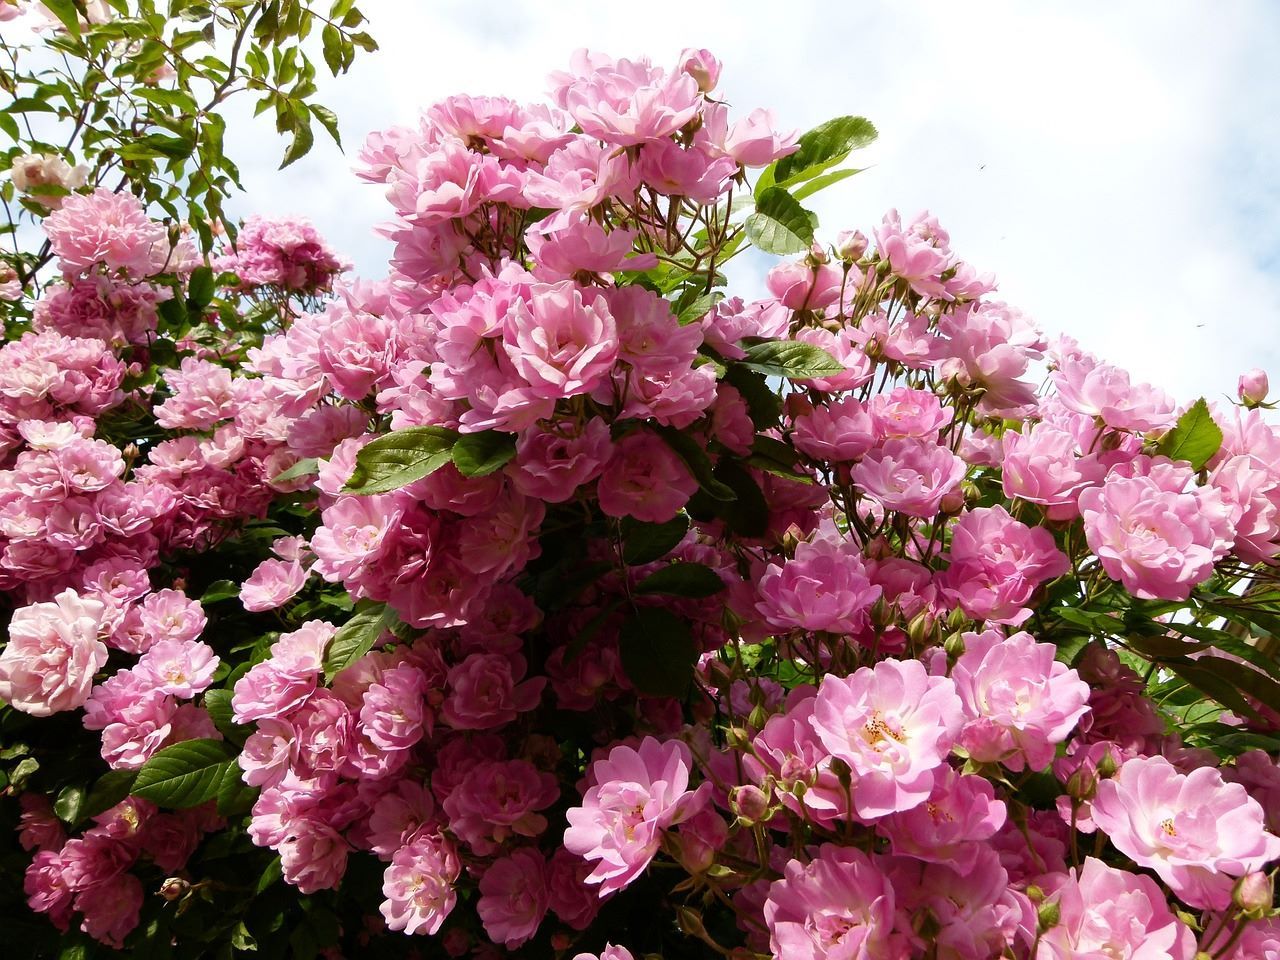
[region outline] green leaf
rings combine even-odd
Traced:
[[[233,694],[230,689],[213,688],[205,691],[203,703],[216,728],[227,740],[242,744],[250,731],[245,726],[236,723],[231,703]]]
[[[331,682],[336,675],[371,650],[384,631],[395,622],[395,614],[386,605],[378,604],[360,610],[338,630],[326,649],[324,662],[326,682]]]
[[[681,458],[689,469],[702,490],[715,500],[727,501],[735,499],[736,495],[733,490],[714,476],[712,465],[706,452],[700,444],[687,434],[669,427],[660,427],[657,432]]]
[[[295,101],[291,105],[291,112],[295,119],[293,126],[293,138],[283,157],[279,169],[284,169],[308,153],[314,143],[314,136],[310,124],[310,110],[305,104]]]
[[[69,34],[77,40],[81,39],[80,19],[79,12],[73,0],[44,0],[44,6],[57,17],[67,30]]]
[[[796,187],[792,192],[795,199],[799,201],[819,192],[827,187],[860,173],[861,169],[850,168],[828,172]]]
[[[461,435],[453,445],[451,453],[452,461],[462,475],[468,477],[479,477],[488,475],[500,469],[516,455],[515,435],[494,430],[487,430],[482,432]]]
[[[59,793],[53,805],[54,812],[62,821],[74,825],[80,821],[87,793],[84,787],[80,785],[70,785],[63,788]]]
[[[213,270],[207,266],[201,266],[192,271],[188,285],[187,300],[188,308],[193,312],[201,312],[212,300],[215,289]]]
[[[365,446],[358,452],[355,470],[342,492],[365,495],[385,493],[397,489],[428,475],[451,461],[451,450],[458,437],[455,431],[433,426],[417,426],[394,431],[378,438]]]
[[[846,368],[828,352],[817,346],[800,341],[784,340],[771,340],[753,345],[746,350],[746,356],[737,363],[750,370],[769,376],[784,377],[790,379],[809,379],[831,376],[844,372]]]
[[[330,109],[318,104],[312,104],[310,108],[313,115],[321,124],[341,151],[342,146],[337,115]]]
[[[318,459],[314,457],[308,457],[300,460],[292,466],[271,478],[270,483],[275,484],[287,482],[318,473]]]
[[[878,135],[875,126],[863,117],[844,116],[828,121],[802,135],[796,152],[779,160],[774,168],[774,182],[781,185],[797,182],[810,178],[844,159],[852,150],[865,147],[875,140]]]
[[[702,598],[711,596],[723,590],[725,586],[724,582],[711,568],[699,563],[679,561],[659,569],[640,582],[635,589],[635,594],[663,594],[691,598]]]
[[[747,237],[754,246],[764,252],[779,255],[786,255],[804,252],[809,249],[815,238],[814,231],[817,224],[816,216],[803,208],[797,200],[782,187],[772,187],[764,191],[758,200],[755,211],[747,217],[744,224]]]
[[[698,647],[687,624],[668,610],[658,607],[641,607],[621,627],[619,639],[622,666],[628,678],[639,692],[646,695],[683,698],[687,694],[694,675],[694,667],[699,655]]]
[[[223,741],[208,739],[197,739],[182,742],[163,748],[150,758],[139,771],[132,790],[133,795],[153,802],[162,807],[181,808],[196,806],[216,797],[223,778],[229,768],[235,765],[233,748]]]
[[[82,813],[84,817],[92,817],[102,813],[124,800],[128,796],[137,777],[137,770],[110,770],[101,776],[91,789],[85,801]]]
[[[1157,446],[1158,452],[1174,460],[1181,460],[1190,463],[1193,469],[1200,470],[1220,450],[1223,440],[1222,432],[1213,419],[1204,398],[1200,398],[1179,418],[1175,426],[1160,439]]]
[[[216,809],[221,816],[233,816],[247,813],[251,808],[259,792],[258,788],[249,786],[243,782],[239,765],[231,762],[225,769],[216,794]]]
[[[277,855],[267,864],[259,878],[255,888],[255,893],[260,895],[282,879],[282,865],[280,857]]]
[[[689,527],[689,518],[683,514],[679,514],[666,523],[648,523],[626,516],[621,522],[622,553],[624,562],[629,565],[642,565],[658,560],[665,556],[683,540]]]
[[[209,585],[199,600],[203,605],[228,599],[239,597],[239,586],[231,580],[218,580]]]

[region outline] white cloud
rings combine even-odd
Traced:
[[[1280,191],[1275,163],[1280,137],[1273,125],[1280,99],[1267,67],[1280,61],[1280,12],[1262,0],[1210,5],[1195,2],[947,3],[901,0],[832,4],[804,0],[703,4],[652,0],[641,7],[559,0],[506,4],[364,0],[381,52],[360,58],[349,76],[323,84],[321,99],[338,111],[349,155],[369,130],[414,120],[419,108],[455,92],[539,98],[548,72],[563,65],[577,46],[669,63],[684,44],[708,46],[726,62],[722,91],[739,111],[771,105],[786,123],[805,128],[844,112],[865,114],[880,127],[881,140],[862,157],[872,168],[815,199],[825,231],[873,224],[888,206],[939,214],[961,256],[999,276],[1002,296],[1032,314],[1049,333],[1069,332],[1093,350],[1183,397],[1230,392],[1239,369],[1260,364],[1280,373],[1274,335],[1280,315]],[[262,125],[245,122],[230,149],[243,153],[248,210],[306,213],[369,274],[385,270],[386,248],[370,231],[386,212],[381,194],[348,174],[348,163],[325,146],[281,175],[273,172],[280,147]]]

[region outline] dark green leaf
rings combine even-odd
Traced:
[[[208,689],[204,695],[204,706],[218,731],[230,741],[242,744],[249,732],[248,728],[235,722],[231,701],[233,695],[231,689]]]
[[[376,439],[365,446],[358,452],[356,466],[343,492],[366,495],[390,492],[424,477],[450,462],[452,447],[459,437],[455,431],[433,426],[417,426],[394,431]]]
[[[1161,438],[1158,444],[1158,451],[1173,460],[1181,460],[1190,463],[1193,469],[1200,470],[1221,448],[1223,437],[1222,431],[1213,420],[1204,397],[1200,398],[1179,418],[1175,426]]]
[[[702,598],[714,595],[725,588],[724,581],[709,567],[695,562],[675,562],[654,572],[639,583],[635,589],[635,594],[664,594],[690,598]]]
[[[193,312],[200,312],[211,303],[215,291],[214,276],[212,269],[206,266],[201,266],[192,271],[189,281],[187,294],[188,308]]]
[[[621,520],[622,549],[624,562],[630,565],[641,565],[655,561],[665,556],[683,540],[689,527],[689,517],[680,514],[665,523],[647,523],[627,516]]]
[[[279,169],[284,169],[308,153],[313,145],[314,137],[310,124],[310,110],[306,105],[295,100],[291,105],[291,112],[294,119],[292,126],[294,136],[284,155]]]
[[[338,630],[326,649],[324,662],[326,681],[331,682],[336,675],[371,650],[384,631],[395,622],[394,612],[384,605],[379,604],[366,607],[360,610]]]
[[[197,739],[181,742],[161,749],[146,762],[139,772],[132,791],[133,795],[149,800],[162,807],[181,808],[196,806],[216,797],[223,777],[230,766],[235,766],[233,747],[223,741],[208,739]]]
[[[239,585],[229,580],[218,580],[209,585],[200,599],[202,604],[208,604],[239,596]]]
[[[104,812],[123,800],[128,796],[137,776],[137,770],[110,770],[101,776],[91,789],[85,801],[82,813],[84,817],[93,817]]]
[[[280,857],[277,855],[267,864],[259,878],[255,888],[255,894],[261,894],[282,878],[282,865]]]
[[[247,813],[251,808],[258,794],[258,788],[249,786],[242,781],[240,765],[233,763],[226,767],[218,787],[216,809],[221,816],[233,816]]]
[[[802,341],[782,340],[772,340],[753,345],[746,350],[746,357],[737,362],[743,367],[762,374],[793,379],[808,379],[831,376],[844,372],[846,368],[826,351],[819,347]]]
[[[662,608],[642,607],[622,625],[619,638],[622,666],[628,678],[639,692],[646,695],[683,698],[688,692],[699,652],[688,625],[674,614]]]
[[[853,150],[867,146],[877,138],[877,131],[869,121],[861,117],[846,116],[830,120],[802,135],[796,152],[778,161],[773,172],[775,184],[786,184],[808,179],[842,160]]]
[[[755,211],[747,217],[744,224],[747,237],[754,246],[764,252],[779,255],[786,255],[804,252],[811,246],[815,238],[816,216],[803,208],[797,200],[782,187],[770,187],[760,196]]]
[[[516,450],[514,435],[494,430],[489,430],[478,433],[466,434],[459,437],[453,445],[451,454],[453,463],[461,474],[468,477],[481,477],[499,470],[514,457]]]
[[[732,489],[715,478],[709,457],[701,445],[687,434],[669,427],[662,427],[657,430],[661,436],[684,461],[702,490],[715,500],[733,500],[736,495]]]
[[[767,430],[779,423],[782,407],[782,401],[763,375],[749,370],[738,364],[730,364],[723,379],[738,391],[747,404],[750,417],[757,430]]]

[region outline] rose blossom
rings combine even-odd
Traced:
[[[860,849],[825,844],[808,865],[793,859],[786,866],[783,879],[772,882],[763,909],[772,954],[780,960],[891,960],[906,955],[898,936],[894,935],[895,893],[884,873]]]
[[[81,597],[69,588],[58,594],[53,602],[38,603],[18,609],[13,615],[8,629],[8,642],[0,656],[0,698],[16,709],[37,716],[45,716],[79,707],[88,699],[94,675],[108,660],[108,648],[101,638],[106,608],[100,601]]]
[[[1263,808],[1237,783],[1225,783],[1216,768],[1201,767],[1184,776],[1164,757],[1138,757],[1125,762],[1114,777],[1100,781],[1092,806],[1092,819],[1120,851],[1141,866],[1152,868],[1180,899],[1192,906],[1220,910],[1228,908],[1235,879],[1265,866],[1280,855],[1280,838],[1265,831]]]
[[[564,845],[568,850],[590,861],[599,861],[586,882],[600,885],[601,897],[626,887],[644,871],[658,850],[664,831],[693,815],[707,801],[707,784],[692,791],[687,788],[693,760],[690,749],[680,741],[662,742],[647,736],[637,749],[626,745],[614,746],[606,759],[595,761],[590,770],[595,783],[587,791],[580,806],[568,809]]]
[[[922,663],[889,659],[870,667],[863,667],[847,678],[828,674],[820,685],[811,722],[823,746],[852,769],[852,798],[855,811],[860,817],[871,818],[909,809],[927,800],[934,788],[937,768],[942,765],[962,724],[961,703],[950,678],[928,676]]]

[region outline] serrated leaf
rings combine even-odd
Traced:
[[[712,465],[706,452],[693,438],[682,432],[668,427],[660,427],[657,432],[683,460],[702,490],[715,500],[725,501],[735,499],[736,495],[732,489],[714,477]]]
[[[851,168],[833,171],[823,174],[796,186],[791,192],[797,201],[805,199],[836,183],[840,182],[863,171],[857,168]]]
[[[1185,412],[1181,415],[1173,428],[1161,438],[1157,446],[1159,452],[1173,460],[1181,460],[1190,463],[1193,469],[1200,470],[1220,450],[1223,440],[1222,431],[1214,421],[1204,398],[1200,398]]]
[[[216,806],[218,813],[223,816],[234,816],[246,813],[251,809],[259,791],[257,787],[252,787],[243,782],[239,765],[232,763],[225,769],[217,789]]]
[[[249,730],[244,726],[236,723],[232,706],[233,692],[229,689],[216,688],[205,691],[203,705],[219,732],[230,741],[242,744],[247,737]]]
[[[300,460],[292,466],[271,478],[270,483],[275,484],[287,482],[318,473],[318,459],[314,457],[308,457]]]
[[[201,312],[212,300],[215,290],[214,274],[211,268],[206,266],[201,266],[192,271],[188,282],[187,299],[188,308],[193,312]]]
[[[454,431],[432,426],[417,426],[394,431],[378,438],[363,447],[357,454],[356,467],[342,492],[363,495],[386,493],[404,486],[430,474],[451,461],[451,450],[459,435]]]
[[[323,126],[340,150],[342,146],[337,114],[328,108],[317,104],[312,104],[310,109],[314,117]]]
[[[91,788],[85,801],[82,813],[85,818],[97,816],[124,800],[129,794],[137,776],[137,770],[110,770],[101,776]]]
[[[451,452],[452,461],[462,475],[468,477],[482,477],[499,470],[515,456],[516,448],[514,435],[494,430],[461,435],[453,445]]]
[[[291,112],[294,118],[293,129],[293,138],[283,157],[279,169],[284,169],[308,153],[314,143],[314,136],[310,124],[310,111],[306,105],[295,101],[291,105]]]
[[[235,765],[233,748],[224,741],[209,739],[197,739],[174,744],[164,748],[151,757],[139,771],[131,794],[168,808],[185,808],[199,805],[216,797],[222,779],[229,766]]]
[[[371,650],[384,631],[396,621],[395,613],[383,603],[360,610],[338,630],[326,649],[324,661],[326,682],[331,682],[336,675]]]
[[[621,530],[623,561],[629,565],[642,565],[658,560],[665,556],[683,540],[688,530],[690,520],[682,513],[664,523],[647,523],[628,516],[621,520]]]
[[[635,587],[635,594],[661,594],[692,598],[705,598],[724,590],[725,583],[711,568],[699,563],[679,561],[661,568],[649,575]]]
[[[818,346],[800,341],[784,340],[771,340],[753,345],[746,350],[746,356],[737,363],[750,370],[769,376],[784,377],[790,379],[809,379],[832,376],[844,372],[846,368],[828,352]]]
[[[817,216],[804,209],[794,197],[781,187],[770,187],[758,199],[755,211],[747,217],[744,223],[746,235],[752,245],[764,252],[779,255],[786,255],[804,252],[813,244],[815,237],[814,231],[817,225]]]
[[[844,116],[828,121],[802,135],[797,151],[779,160],[774,168],[774,182],[783,185],[808,179],[844,159],[852,150],[865,147],[875,140],[878,135],[875,126],[863,117]]]
[[[688,625],[674,614],[660,607],[641,607],[621,627],[619,639],[622,666],[628,678],[639,692],[647,695],[682,698],[687,694],[694,675],[694,667],[700,652]]]

